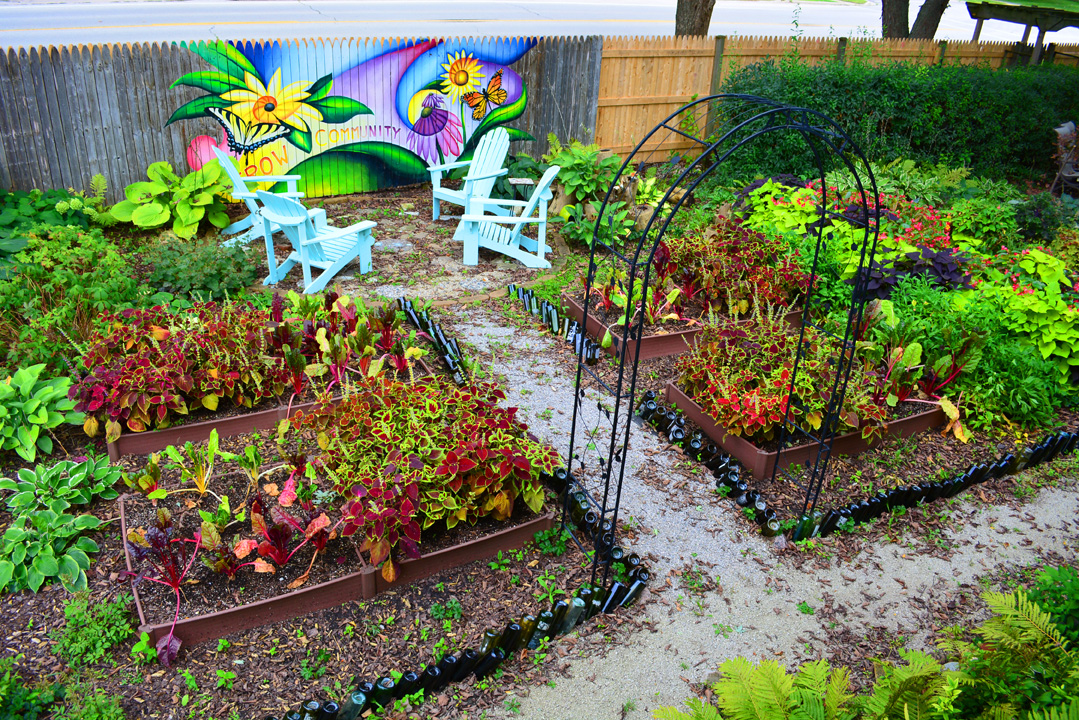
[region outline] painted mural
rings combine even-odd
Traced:
[[[213,146],[229,152],[248,175],[301,175],[300,188],[310,196],[342,194],[428,181],[427,165],[470,158],[478,140],[488,131],[521,117],[527,102],[527,90],[520,75],[510,67],[533,47],[536,40],[460,40],[304,42],[292,43],[182,43],[210,67],[175,79],[172,86],[188,86],[207,93],[178,107],[166,124],[205,117],[221,125],[219,136],[200,135],[192,139],[186,152],[188,164],[195,170],[213,158]],[[507,126],[511,139],[533,140],[529,133]]]

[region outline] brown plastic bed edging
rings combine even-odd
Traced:
[[[673,383],[669,382],[666,387],[665,399],[668,404],[674,404],[711,439],[741,463],[758,481],[771,476],[778,452],[766,452],[740,436],[730,435],[696,403]],[[932,410],[889,422],[884,434],[888,437],[904,438],[945,423],[944,411],[938,407]],[[859,431],[836,436],[832,446],[832,454],[856,455],[879,444],[881,438],[863,439]],[[784,450],[780,467],[811,460],[818,447],[815,442],[791,447]]]
[[[627,361],[631,362],[636,358],[640,360],[683,354],[689,350],[693,341],[700,331],[700,327],[671,333],[646,335],[640,340],[640,351],[638,356],[636,342],[632,340],[626,343]],[[607,326],[603,324],[595,314],[589,312],[585,326],[587,334],[600,341],[607,331]],[[581,322],[584,312],[582,306],[572,297],[563,292],[562,298],[571,319]],[[784,314],[784,320],[795,329],[800,326],[802,310],[796,309]],[[612,331],[612,344],[605,350],[611,355],[617,357],[624,340]]]
[[[276,597],[190,618],[182,618],[176,623],[174,635],[186,646],[212,641],[233,633],[291,619],[356,600],[367,600],[388,589],[421,579],[442,570],[456,567],[523,546],[536,533],[554,526],[554,513],[550,512],[521,525],[432,553],[417,560],[404,561],[398,580],[391,584],[385,581],[379,569],[368,566],[360,555],[361,571],[316,585],[302,588]],[[151,624],[147,622],[137,585],[132,588],[139,620],[139,631],[148,633],[154,643],[168,634],[172,623]],[[124,553],[128,571],[135,572],[126,544],[127,531],[124,496],[120,500],[121,531],[125,540]]]
[[[145,432],[124,432],[114,443],[106,443],[110,461],[115,462],[123,455],[141,455],[163,450],[170,445],[181,445],[187,442],[198,442],[208,439],[215,428],[220,438],[236,436],[258,430],[273,429],[280,420],[287,419],[288,403],[270,409],[221,418]],[[319,403],[315,401],[292,405],[292,414],[302,410],[306,412],[316,407]],[[430,368],[420,359],[416,359],[421,375],[417,376],[417,380],[432,374]],[[336,404],[342,398],[336,397],[330,401]]]

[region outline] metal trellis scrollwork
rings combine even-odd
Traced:
[[[858,240],[849,249],[861,269],[869,266],[876,248],[876,186],[866,157],[834,121],[817,112],[746,95],[714,95],[685,105],[651,130],[625,159],[599,210],[581,305],[587,310],[598,273],[618,278],[625,288],[649,287],[656,253],[676,214],[693,202],[694,212],[703,211],[695,193],[708,178],[739,177],[749,182],[742,167],[760,168],[764,159],[769,176],[814,166],[822,194],[817,221],[809,226],[817,238],[802,313],[798,349],[788,390],[790,398],[779,435],[779,457],[772,475],[782,473],[805,492],[801,515],[806,520],[794,531],[797,538],[814,533],[811,521],[840,423],[843,400],[855,360],[854,346],[863,315],[867,275],[858,271],[852,280],[845,323],[826,324],[821,320],[831,309],[817,292],[827,228],[839,215],[856,227]],[[637,374],[644,320],[639,305],[625,314],[614,328],[624,341],[616,344],[614,364],[597,364],[586,343],[577,343],[577,370],[571,435],[566,464],[571,482],[563,504],[563,524],[573,532],[572,493],[583,492],[598,521],[617,527],[637,391]],[[826,412],[815,430],[791,418],[790,405],[800,402],[794,390],[805,351],[806,327],[833,338],[837,346]],[[610,550],[614,535],[574,532],[574,538],[583,549],[594,550],[592,582],[606,588],[610,580]],[[855,178],[854,209],[837,207],[826,176],[840,168]],[[813,443],[817,452],[796,468],[784,467],[783,453],[794,445]],[[653,205],[635,206],[636,186],[653,178],[664,194]],[[574,317],[583,333],[586,319]]]

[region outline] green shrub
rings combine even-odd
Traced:
[[[91,223],[104,226],[112,224],[114,220],[105,208],[103,199],[107,186],[104,176],[97,174],[91,181],[91,196],[63,189],[20,191],[9,192],[0,188],[0,278],[9,277],[13,254],[25,248],[28,243],[26,232],[37,225],[54,226],[70,226],[87,229]]]
[[[259,275],[260,249],[254,248],[248,249],[240,245],[224,246],[217,239],[193,244],[178,244],[163,242],[154,247],[147,257],[154,266],[147,279],[147,283],[156,290],[198,300],[221,300],[228,296],[235,296],[250,286]]]
[[[99,689],[92,689],[79,685],[69,688],[64,706],[53,715],[53,720],[125,720],[126,716],[119,703],[119,699]]]
[[[13,494],[5,499],[9,512],[16,515],[48,508],[58,511],[67,510],[71,505],[88,504],[96,498],[113,499],[119,496],[114,487],[121,477],[121,467],[111,465],[108,457],[103,455],[98,457],[90,457],[78,463],[66,459],[51,465],[38,465],[33,469],[23,468],[12,478],[0,477],[0,490],[10,490]]]
[[[47,582],[58,579],[69,592],[80,592],[87,589],[87,572],[91,564],[87,553],[96,553],[100,548],[91,538],[79,537],[82,531],[96,529],[101,523],[97,517],[87,514],[76,517],[70,514],[45,510],[16,516],[0,538],[0,592],[29,589],[36,593]]]
[[[105,238],[98,228],[50,227],[39,226],[27,234],[29,245],[15,256],[19,270],[6,279],[0,279],[0,367],[13,368],[45,362],[50,373],[66,372],[65,353],[74,351],[66,338],[78,341],[87,337],[95,326],[98,312],[109,310],[117,311],[144,303],[150,293],[133,278],[134,270],[117,245]]]
[[[1049,192],[1041,192],[1033,195],[1025,202],[1016,204],[1016,217],[1019,232],[1026,241],[1032,244],[1048,246],[1056,239],[1057,233],[1064,221],[1063,211],[1061,202]]]
[[[18,658],[0,658],[0,718],[15,720],[37,720],[46,717],[50,706],[64,695],[63,688],[57,685],[31,689],[25,686],[14,670],[14,665]]]
[[[1057,568],[1046,567],[1038,575],[1034,586],[1029,591],[1029,597],[1050,615],[1066,640],[1070,642],[1073,648],[1079,648],[1079,573],[1074,566],[1063,565]]]
[[[568,145],[561,145],[556,136],[552,132],[548,137],[551,151],[542,158],[546,164],[560,166],[558,180],[565,189],[567,194],[578,203],[602,200],[613,182],[622,162],[618,156],[611,155],[601,159],[599,145],[585,145],[573,139]]]
[[[109,602],[91,604],[87,593],[81,592],[74,596],[64,608],[65,626],[60,630],[53,631],[52,637],[57,641],[52,650],[74,668],[95,663],[105,658],[108,652],[134,633],[128,608],[133,596],[124,594]]]
[[[736,70],[724,83],[723,92],[749,94],[815,110],[833,119],[873,161],[890,161],[900,157],[921,161],[961,163],[973,169],[976,174],[997,178],[1041,176],[1053,171],[1054,134],[1050,130],[1063,118],[1079,116],[1079,71],[1072,67],[1050,66],[996,70],[970,66],[929,66],[894,62],[871,66],[861,63],[824,63],[816,66],[768,61]],[[812,151],[796,133],[771,133],[735,156],[744,172],[769,174],[779,172],[807,173],[816,167]]]

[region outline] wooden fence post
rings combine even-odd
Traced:
[[[837,44],[836,58],[839,63],[844,63],[845,59],[845,53],[848,42],[848,37],[842,37],[838,39]]]
[[[722,79],[723,57],[724,53],[726,36],[715,36],[715,45],[714,58],[710,88],[710,94],[719,94],[722,83]]]
[[[945,39],[939,42],[939,48],[940,52],[937,65],[943,65],[945,59],[947,48],[948,43]]]

